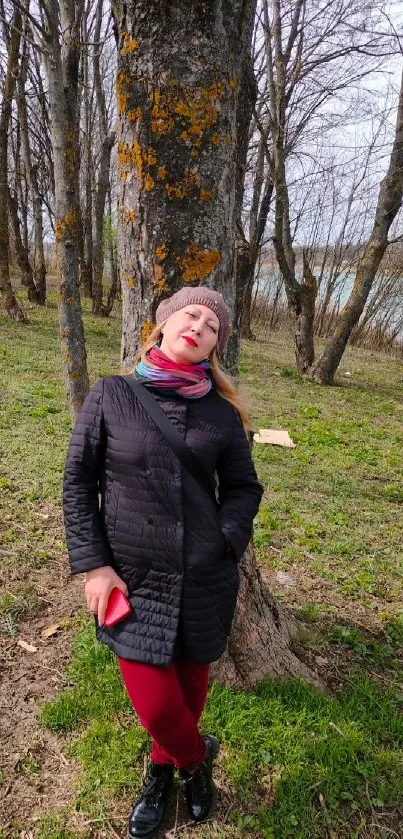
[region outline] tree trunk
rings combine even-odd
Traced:
[[[212,678],[235,689],[244,688],[253,688],[264,679],[273,677],[298,676],[318,687],[323,687],[320,679],[303,663],[295,655],[290,648],[290,642],[297,629],[296,622],[282,610],[265,588],[254,560],[252,545],[249,546],[240,564],[240,589],[230,638],[226,653],[212,667]]]
[[[235,180],[234,163],[237,153],[237,130],[240,76],[243,65],[243,41],[254,7],[254,1],[210,4],[189,3],[184,14],[183,5],[176,0],[162,4],[151,4],[142,1],[116,4],[119,51],[117,80],[119,193],[118,216],[119,261],[122,286],[123,318],[122,356],[124,366],[128,367],[141,339],[151,327],[158,303],[185,283],[211,285],[221,291],[234,313],[236,293],[234,273],[235,241]],[[174,34],[175,52],[171,49]]]
[[[244,300],[241,323],[241,336],[243,339],[255,341],[256,337],[251,328],[252,300],[254,278],[255,276],[255,264],[251,264],[250,250],[248,256],[248,262],[247,271],[245,271],[245,289]]]
[[[353,288],[349,298],[337,321],[332,337],[328,342],[322,355],[312,370],[312,376],[319,384],[331,384],[349,338],[363,311],[381,261],[388,245],[388,235],[390,227],[402,204],[403,188],[403,74],[402,74],[395,134],[388,170],[380,186],[376,211],[374,225],[363,254],[359,261]]]
[[[83,233],[83,251],[82,258],[80,262],[81,268],[81,282],[85,297],[92,298],[93,267],[92,212],[92,158],[91,109],[88,92],[88,72],[86,68],[88,60],[88,55],[83,55],[84,67],[84,91],[83,89],[85,119],[84,156],[83,179],[84,179],[83,190],[82,225]]]
[[[271,175],[271,162],[267,144],[268,134],[268,127],[259,126],[260,134],[257,157],[256,168],[249,221],[250,250],[248,272],[245,278],[245,287],[244,304],[242,316],[242,337],[252,341],[256,339],[251,328],[253,286],[254,284],[255,272],[273,193],[273,183]]]
[[[11,33],[6,73],[3,90],[3,97],[0,116],[0,290],[5,313],[10,319],[23,322],[27,321],[26,316],[16,297],[11,284],[9,268],[9,238],[8,215],[8,133],[11,115],[12,101],[14,93],[17,74],[21,26],[21,13],[16,8],[11,24]]]
[[[93,314],[106,316],[111,313],[103,305],[104,240],[104,218],[106,197],[109,189],[109,178],[111,151],[115,140],[114,132],[108,133],[105,99],[102,83],[100,65],[100,52],[101,30],[103,11],[103,1],[99,0],[97,10],[94,34],[95,49],[93,55],[93,68],[98,117],[99,136],[101,144],[101,154],[99,166],[94,211],[93,269],[92,302]]]
[[[186,14],[178,0],[152,5],[144,0],[119,1],[115,7],[119,46],[117,85],[118,109],[119,220],[118,241],[122,285],[123,311],[122,353],[124,366],[129,369],[133,354],[152,328],[157,302],[186,283],[206,283],[223,293],[232,310],[236,329],[238,324],[240,287],[235,287],[235,248],[239,197],[243,182],[238,173],[245,138],[237,138],[237,130],[248,132],[249,121],[239,117],[238,109],[246,106],[239,92],[246,51],[250,49],[251,23],[256,3],[233,0],[213,4],[187,3]],[[314,678],[290,651],[286,619],[266,594],[250,548],[241,565],[241,591],[229,650],[215,670],[217,677],[232,685],[250,685],[269,675],[295,675]],[[238,336],[234,337],[230,353],[231,368],[237,358]]]
[[[88,391],[89,385],[79,289],[79,275],[78,230],[80,221],[78,180],[77,96],[80,47],[80,13],[78,4],[60,4],[60,20],[63,37],[61,45],[58,28],[59,10],[56,0],[47,0],[46,6],[49,25],[50,49],[43,54],[48,82],[51,117],[55,180],[55,232],[58,266],[60,276],[59,307],[60,334],[64,376],[72,415],[74,419]]]
[[[111,187],[109,182],[107,200],[108,198],[108,214],[111,221],[111,233],[108,237],[108,244],[110,272],[110,287],[108,295],[107,302],[104,306],[105,315],[108,316],[111,312],[116,298],[120,299],[120,290],[118,270],[117,265],[116,238],[113,234],[112,221],[112,200]]]
[[[235,161],[236,165],[235,178],[235,202],[234,221],[236,234],[235,239],[235,302],[233,316],[233,331],[228,345],[227,358],[227,367],[232,374],[237,374],[243,315],[245,304],[245,295],[253,268],[251,264],[252,249],[245,236],[242,225],[242,214],[246,166],[249,141],[249,129],[257,95],[257,85],[255,77],[251,48],[256,7],[256,2],[252,2],[243,17],[242,26],[242,37],[239,47],[240,51],[238,75],[239,79],[239,88],[237,101]]]
[[[29,259],[28,252],[22,240],[19,220],[18,215],[18,204],[16,195],[12,194],[9,188],[7,189],[8,201],[8,209],[15,251],[15,256],[21,272],[21,284],[27,288],[28,301],[38,303],[38,295],[34,280],[32,268]]]
[[[315,277],[311,271],[307,254],[303,250],[303,282],[298,284],[299,288],[299,305],[294,324],[294,345],[298,371],[303,374],[307,373],[313,364],[315,355],[314,340],[314,330],[315,304],[317,292],[317,285]]]
[[[18,107],[22,146],[22,151],[26,175],[30,189],[34,224],[35,248],[35,270],[36,302],[43,306],[46,301],[46,269],[43,239],[42,203],[39,191],[37,175],[37,165],[33,164],[32,160],[28,128],[27,111],[25,93],[25,87],[28,63],[28,56],[27,45],[25,42],[18,87],[19,92]]]

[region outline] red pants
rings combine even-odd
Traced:
[[[198,729],[198,723],[204,708],[208,690],[208,673],[209,665],[199,665],[182,658],[175,659],[168,669],[119,658],[119,662],[124,682],[131,701],[141,724],[149,733],[153,740],[151,759],[158,764],[170,764],[191,771],[204,759],[206,751],[205,743]]]

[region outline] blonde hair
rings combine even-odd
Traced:
[[[252,423],[242,399],[239,395],[229,376],[225,373],[220,365],[219,359],[216,347],[215,346],[210,354],[209,359],[212,380],[219,395],[226,400],[235,408],[239,415],[243,426],[246,432],[253,430]],[[146,355],[156,343],[159,343],[162,336],[162,329],[164,322],[155,327],[134,357],[129,373],[133,373],[138,362],[146,360]]]

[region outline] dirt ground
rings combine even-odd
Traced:
[[[66,684],[65,672],[69,657],[74,624],[73,618],[82,610],[82,581],[70,577],[63,551],[57,556],[53,553],[51,565],[47,563],[35,576],[35,589],[38,594],[36,615],[22,622],[16,635],[12,637],[0,636],[0,740],[2,747],[0,755],[1,786],[0,813],[0,826],[5,837],[18,835],[17,825],[21,825],[21,837],[28,839],[30,833],[24,832],[24,827],[48,813],[60,810],[71,804],[77,768],[61,753],[59,741],[51,732],[38,724],[37,716],[40,703],[55,697]],[[46,526],[55,534],[61,531],[61,510],[46,504]],[[42,633],[55,626],[53,633],[46,637]],[[26,643],[31,649],[23,648]]]

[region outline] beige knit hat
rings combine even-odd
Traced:
[[[157,325],[163,322],[173,313],[189,305],[195,304],[204,305],[213,311],[216,315],[219,321],[219,329],[217,346],[219,354],[222,358],[231,332],[231,315],[222,295],[218,292],[206,286],[190,287],[192,286],[185,286],[168,298],[164,299],[157,308],[156,313],[156,321]]]

